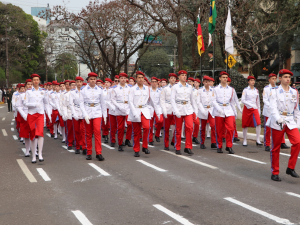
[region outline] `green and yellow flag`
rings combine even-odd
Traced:
[[[211,35],[214,32],[216,24],[217,11],[216,10],[215,0],[211,0],[210,6],[210,10],[209,23],[208,31]]]

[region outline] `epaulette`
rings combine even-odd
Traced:
[[[268,88],[270,86],[268,85],[263,88]]]
[[[132,85],[130,84],[127,85],[130,87],[132,87]]]
[[[86,86],[83,86],[79,89],[81,90]]]
[[[118,86],[115,85],[110,88],[116,88]]]

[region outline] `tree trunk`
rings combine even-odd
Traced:
[[[124,50],[124,56],[126,60],[125,59],[124,68],[124,73],[126,73],[127,75],[128,71],[128,61],[127,50],[127,46],[125,43]]]
[[[178,31],[176,35],[177,39],[177,45],[178,43],[177,50],[178,60],[179,70],[182,70],[183,68],[183,48],[182,35],[182,31]]]
[[[197,42],[197,31],[196,28],[193,36],[191,53],[193,62],[192,65],[192,70],[196,71],[200,62],[200,58],[198,57],[200,57],[198,53]],[[196,48],[196,52],[195,50]]]

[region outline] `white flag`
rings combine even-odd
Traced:
[[[212,42],[212,36],[209,32],[209,42],[207,47],[209,47]]]
[[[231,16],[230,9],[228,6],[228,14],[226,23],[225,28],[225,49],[228,53],[233,54],[234,52],[234,47],[233,42],[232,33]]]

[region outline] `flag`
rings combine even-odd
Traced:
[[[234,48],[232,35],[232,31],[231,16],[230,9],[228,6],[228,14],[226,23],[225,28],[225,49],[228,53],[233,54],[234,52]]]
[[[201,57],[201,54],[205,52],[205,48],[203,38],[202,30],[200,22],[200,15],[198,15],[197,22],[197,38],[198,52]]]
[[[217,13],[215,4],[215,0],[211,0],[210,6],[210,10],[209,23],[208,32],[211,34],[213,34],[214,30],[215,30],[216,22]]]
[[[212,36],[209,32],[209,40],[208,47],[209,47],[211,43],[213,47],[212,38]]]

